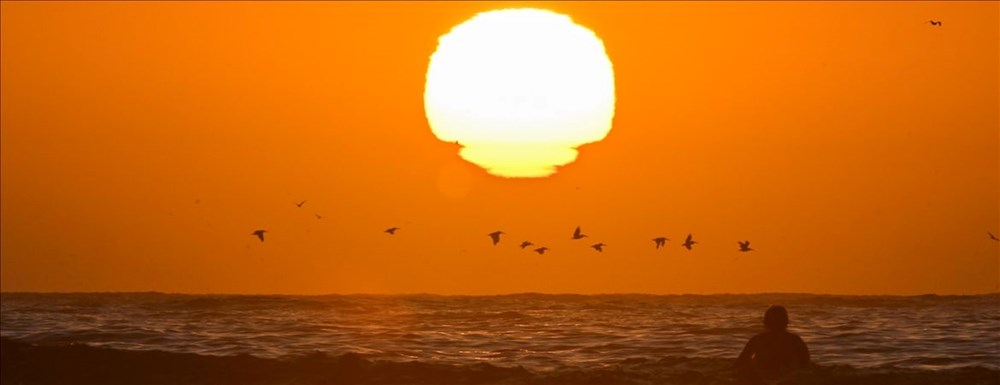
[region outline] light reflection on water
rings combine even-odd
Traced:
[[[544,369],[585,364],[599,366],[632,358],[658,359],[664,357],[735,358],[748,338],[759,331],[760,316],[769,304],[782,303],[790,310],[792,329],[807,341],[815,361],[825,365],[844,364],[856,367],[896,366],[924,369],[940,369],[967,366],[1000,367],[1000,299],[997,295],[952,297],[862,297],[786,295],[712,296],[657,296],[635,295],[591,296],[520,295],[484,297],[408,296],[205,296],[150,294],[4,294],[0,303],[0,336],[39,342],[82,342],[121,349],[170,351],[220,355],[245,353],[268,358],[319,351],[337,354],[353,352],[384,359],[469,363],[484,362]]]

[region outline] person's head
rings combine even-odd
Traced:
[[[786,310],[783,306],[777,305],[773,305],[766,310],[763,321],[765,328],[772,331],[783,331],[787,329],[788,322],[788,315]]]

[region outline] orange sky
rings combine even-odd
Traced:
[[[481,294],[519,292],[645,293],[798,292],[861,294],[980,293],[998,290],[1000,247],[985,232],[1000,234],[998,2],[749,2],[523,3],[567,14],[602,38],[615,69],[617,100],[614,128],[604,141],[582,147],[578,160],[546,179],[502,179],[458,158],[456,147],[435,139],[427,125],[422,102],[427,63],[440,35],[480,11],[509,7],[511,3],[269,2],[3,2],[0,14],[0,291],[141,291],[253,293],[406,293]],[[517,249],[514,243],[527,239],[553,249],[543,256]],[[677,244],[690,231],[700,243],[689,253]],[[591,236],[586,244],[567,239],[578,224]],[[499,228],[510,235],[496,248],[485,234]],[[672,239],[666,249],[654,250],[651,237],[662,234]],[[756,252],[740,255],[735,241],[749,238]],[[263,244],[249,234],[260,227],[269,231]],[[600,254],[586,247],[597,240],[610,245]],[[403,228],[394,237],[381,232],[390,225]]]

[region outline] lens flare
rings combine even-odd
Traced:
[[[537,9],[508,9],[480,13],[441,37],[428,67],[424,98],[426,114],[433,133],[442,141],[457,142],[463,147],[459,153],[462,158],[485,169],[491,174],[506,177],[542,177],[554,174],[556,167],[570,164],[577,158],[577,146],[602,140],[610,131],[614,114],[615,92],[613,69],[602,42],[592,31],[573,22],[568,16]]]

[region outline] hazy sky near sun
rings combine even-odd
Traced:
[[[0,31],[0,291],[145,291],[253,293],[411,293],[480,294],[517,292],[644,293],[801,292],[860,294],[979,293],[998,290],[1000,248],[985,232],[1000,234],[998,2],[892,2],[598,2],[516,3],[565,13],[600,36],[614,66],[617,103],[613,128],[604,141],[583,146],[577,161],[544,179],[502,179],[458,158],[456,146],[436,140],[428,127],[423,104],[425,73],[439,36],[479,12],[508,7],[513,3],[325,2],[2,2]],[[516,247],[524,239],[553,249],[543,257]],[[499,229],[509,233],[499,247],[492,246],[486,234]],[[690,232],[700,242],[690,253],[677,245]],[[583,243],[568,239],[578,224],[591,236]],[[755,252],[738,254],[736,241],[750,239]],[[651,237],[669,236],[666,249],[655,250]],[[249,234],[258,228],[269,230],[263,244]],[[586,247],[596,241],[608,244],[603,254]],[[381,232],[392,225],[402,228],[394,237]]]

